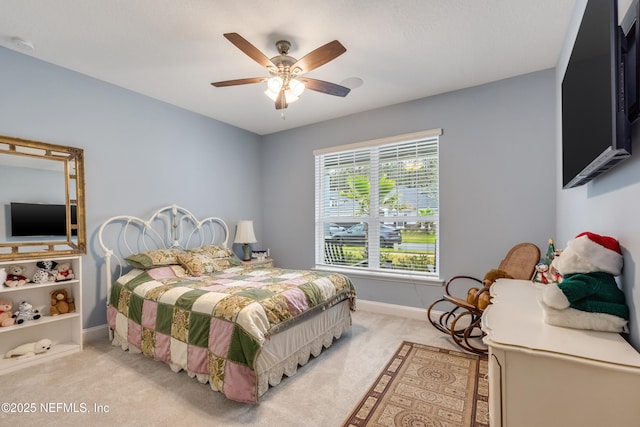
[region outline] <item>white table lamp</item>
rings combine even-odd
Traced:
[[[248,262],[251,258],[251,249],[249,245],[251,243],[257,243],[253,227],[253,220],[239,220],[237,226],[236,233],[234,243],[239,243],[243,245],[243,260]]]

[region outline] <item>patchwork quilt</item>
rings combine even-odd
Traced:
[[[203,382],[209,382],[214,390],[223,392],[231,400],[257,404],[258,398],[255,362],[266,339],[271,335],[290,326],[308,315],[349,299],[353,311],[355,302],[355,289],[350,279],[343,275],[329,272],[238,266],[196,277],[192,276],[179,264],[142,270],[134,269],[118,279],[112,286],[107,312],[109,326],[128,348],[133,347],[148,356],[168,363],[174,371],[185,370]]]

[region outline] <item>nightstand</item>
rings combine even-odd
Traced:
[[[252,259],[249,261],[243,261],[243,264],[247,265],[256,266],[269,267],[273,267],[273,259],[271,258],[267,258],[263,259],[259,259],[261,260],[256,259]]]

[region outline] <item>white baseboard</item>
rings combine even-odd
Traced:
[[[109,336],[108,328],[107,324],[103,324],[105,325],[101,325],[83,330],[83,343],[94,341],[101,340],[108,340]]]
[[[409,318],[417,320],[427,321],[427,310],[423,308],[405,306],[357,299],[356,304],[358,310],[395,316]]]

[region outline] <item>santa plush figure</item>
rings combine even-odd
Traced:
[[[568,242],[566,248],[554,260],[552,265],[562,274],[561,283],[551,283],[545,286],[542,293],[542,303],[545,322],[553,325],[572,328],[616,332],[626,332],[629,313],[624,294],[618,287],[614,277],[622,274],[623,258],[618,241],[611,237],[586,232],[580,234]]]

